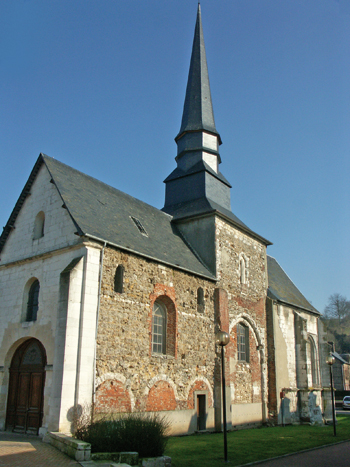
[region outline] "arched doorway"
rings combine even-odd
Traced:
[[[46,355],[43,345],[36,339],[29,339],[22,344],[16,351],[12,359],[10,370],[10,377],[8,395],[6,422],[6,430],[24,433],[37,434],[42,422],[43,410],[43,397],[45,378]]]

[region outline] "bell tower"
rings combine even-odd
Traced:
[[[200,4],[198,8],[189,73],[180,131],[175,139],[177,146],[177,154],[176,158],[177,168],[165,179],[166,193],[164,211],[172,215],[177,219],[212,211],[218,208],[231,212],[230,195],[231,186],[219,170],[220,159],[219,148],[222,139],[216,129],[213,110],[202,26]]]

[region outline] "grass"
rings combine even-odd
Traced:
[[[230,432],[228,434],[228,458],[231,466],[237,466],[282,455],[350,439],[350,417],[338,415],[337,436],[333,436],[333,426],[311,426],[307,425],[278,427],[268,427]],[[170,438],[164,455],[172,457],[172,467],[199,467],[214,467],[224,465],[223,433],[208,433],[181,437]]]

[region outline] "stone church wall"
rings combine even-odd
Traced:
[[[183,415],[182,432],[184,427],[188,430],[196,416],[196,394],[205,394],[211,423],[207,428],[214,428],[214,408],[220,412],[220,349],[215,347],[215,333],[220,327],[230,333],[232,342],[227,346],[227,386],[233,388],[229,401],[233,404],[250,404],[255,407],[250,421],[261,422],[266,390],[265,371],[262,361],[265,338],[266,261],[265,246],[241,233],[218,218],[216,235],[218,274],[220,280],[216,283],[113,248],[105,248],[97,342],[96,385],[95,402],[97,411],[105,405],[106,393],[111,395],[113,402],[108,409],[118,412],[126,411],[130,407],[136,411],[166,411],[173,416],[176,411],[190,411],[187,415]],[[170,332],[174,340],[174,351],[167,349],[167,355],[153,354],[151,346],[153,304],[158,298],[169,308],[173,308],[176,319],[172,320]],[[236,325],[242,321],[250,330],[250,363],[237,363]],[[114,292],[114,275],[119,264],[124,267],[124,293]],[[249,263],[247,270],[248,282],[240,284],[239,269],[239,259],[242,252]],[[197,305],[197,291],[200,286],[204,292],[204,307]],[[118,390],[121,395],[119,405],[113,395]],[[105,382],[107,373],[109,382]]]
[[[213,410],[213,379],[215,360],[214,283],[191,275],[112,248],[105,248],[97,343],[96,393],[95,398],[96,408],[100,410],[111,386],[106,386],[106,374],[109,381],[115,381],[119,390],[123,395],[118,403],[113,404],[112,411],[123,412],[130,407],[136,411],[190,411],[184,418],[189,423],[194,414],[195,400],[194,396],[197,391],[207,391],[208,409]],[[173,335],[174,351],[166,355],[153,354],[151,346],[152,307],[156,299],[162,300],[168,307],[172,306],[177,316],[168,331]],[[121,294],[114,291],[114,276],[118,265],[124,265],[124,290]],[[205,300],[204,313],[197,310],[197,287],[203,287]],[[183,423],[178,420],[179,430],[184,430]]]
[[[282,424],[306,422],[317,423],[322,423],[322,414],[324,410],[321,394],[321,382],[318,328],[317,323],[318,319],[314,314],[276,303],[268,298],[267,303],[267,315],[269,350],[269,407],[270,417],[275,423]],[[284,394],[283,401],[280,397],[282,390]],[[314,343],[314,349],[310,348]]]
[[[253,238],[237,230],[217,217],[217,254],[219,285],[227,290],[228,302],[228,314],[229,328],[225,330],[230,333],[231,340],[226,349],[227,369],[228,367],[227,383],[230,387],[232,410],[230,415],[233,425],[240,424],[244,420],[248,422],[259,422],[266,417],[265,410],[267,386],[267,381],[265,357],[266,351],[266,325],[265,304],[267,284],[266,246]],[[239,362],[237,356],[237,326],[238,322],[249,328],[249,362]],[[240,276],[240,260],[243,256],[246,265],[244,283]]]

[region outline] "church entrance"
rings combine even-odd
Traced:
[[[43,345],[36,339],[30,339],[23,343],[16,351],[12,359],[10,370],[10,377],[8,395],[6,422],[6,430],[9,430],[20,433],[37,434],[42,423],[43,411],[43,396],[45,380],[45,376],[46,354]]]

